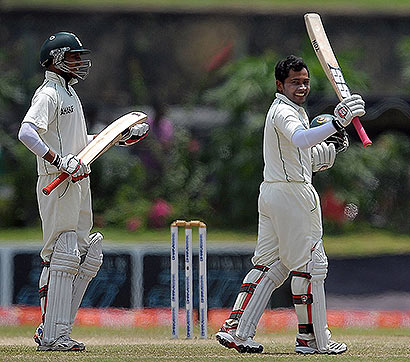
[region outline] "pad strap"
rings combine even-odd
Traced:
[[[298,332],[302,334],[307,334],[312,333],[314,332],[313,328],[313,324],[309,323],[311,324],[298,324]]]
[[[291,274],[292,277],[299,277],[304,278],[309,280],[311,279],[311,275],[309,273],[298,271],[292,271]]]
[[[48,285],[46,285],[42,286],[39,290],[39,295],[40,299],[46,297],[48,292]]]
[[[259,270],[260,271],[265,272],[269,271],[270,268],[266,266],[260,265],[254,265],[253,269]]]
[[[303,294],[301,295],[293,295],[292,300],[293,298],[293,304],[311,304],[313,303],[313,299],[312,294]]]
[[[240,288],[239,293],[243,293],[242,292],[253,294],[253,293],[255,289],[257,284],[251,283],[244,283],[246,284],[242,284]]]

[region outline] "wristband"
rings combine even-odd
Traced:
[[[332,121],[332,123],[337,132],[343,134],[343,133],[345,129],[339,121],[335,118],[333,118]]]
[[[51,164],[52,165],[56,167],[60,170],[61,164],[62,160],[61,162],[61,157],[56,153],[54,158],[52,162],[50,162]]]

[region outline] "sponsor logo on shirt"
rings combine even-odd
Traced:
[[[74,105],[72,105],[65,107],[61,108],[60,115],[66,115],[74,112]]]

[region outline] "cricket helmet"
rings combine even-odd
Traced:
[[[343,152],[347,150],[349,143],[348,134],[344,128],[340,131],[338,131],[329,137],[324,141],[328,144],[332,143],[335,145],[336,153]],[[323,114],[318,116],[317,116],[311,121],[310,128],[312,128],[331,122],[335,119],[335,116],[328,114]]]
[[[65,59],[65,52],[84,54],[90,53],[90,50],[84,48],[80,40],[75,34],[67,32],[59,32],[50,36],[42,45],[40,51],[40,63],[44,68],[52,64],[58,69],[75,77],[84,80],[88,74],[91,64],[91,60],[83,60],[74,62],[70,62]]]

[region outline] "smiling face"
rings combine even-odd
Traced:
[[[306,68],[302,68],[299,72],[292,69],[289,70],[289,75],[285,79],[283,83],[277,79],[276,83],[278,92],[283,94],[289,99],[295,103],[301,105],[305,102],[308,95],[310,91],[310,81],[309,74]]]

